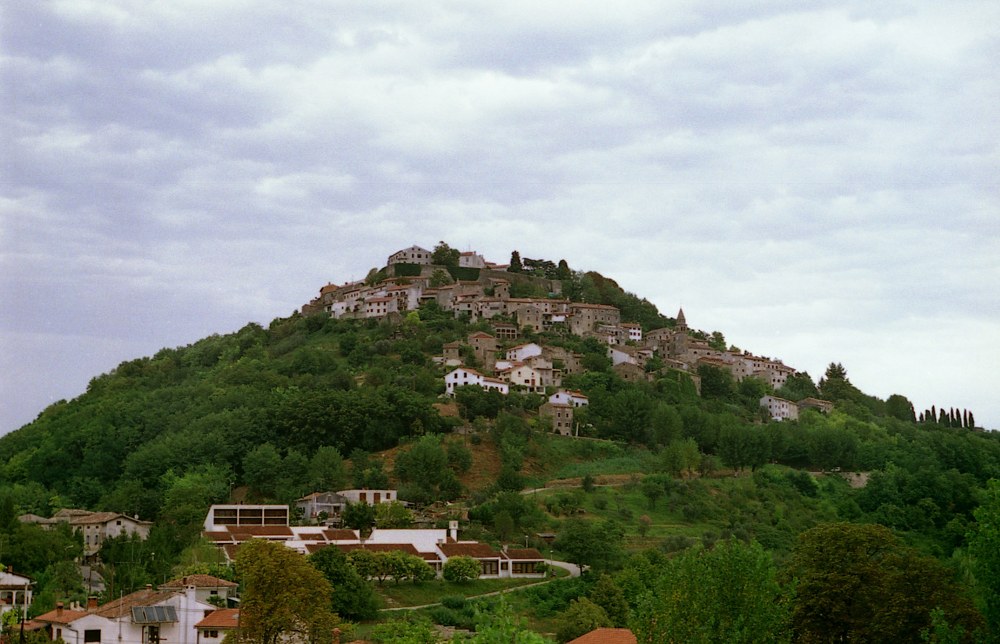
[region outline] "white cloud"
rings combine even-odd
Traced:
[[[399,246],[443,240],[505,262],[515,247],[528,257],[566,258],[574,268],[598,270],[672,314],[682,304],[694,324],[723,331],[741,347],[781,356],[817,376],[831,359],[843,361],[857,384],[879,395],[902,392],[921,404],[970,406],[981,420],[1000,426],[1000,409],[980,383],[991,382],[987,349],[964,363],[931,336],[983,347],[997,346],[1000,223],[997,196],[1000,85],[993,70],[1000,43],[993,30],[1000,8],[982,2],[881,4],[824,1],[735,5],[725,2],[591,4],[482,2],[370,5],[308,1],[289,8],[265,2],[65,1],[21,4],[6,11],[5,51],[0,61],[5,181],[0,198],[0,336],[29,366],[0,421],[0,432],[30,418],[53,396],[43,384],[66,364],[42,346],[82,346],[74,368],[102,371],[114,360],[289,313],[327,282],[361,277]]]

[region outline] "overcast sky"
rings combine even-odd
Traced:
[[[398,248],[443,241],[505,264],[512,250],[603,273],[672,315],[683,305],[690,326],[723,332],[729,342],[821,377],[829,361],[841,361],[855,385],[879,397],[901,392],[917,405],[970,408],[980,424],[1000,429],[1000,111],[1000,3],[991,0],[938,2],[517,2],[378,2],[210,0],[38,0],[4,3],[0,25],[0,433],[20,427],[53,402],[82,394],[91,378],[127,360],[292,313],[328,282],[360,278]]]

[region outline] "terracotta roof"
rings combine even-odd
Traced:
[[[240,537],[250,537],[285,536],[290,537],[294,536],[292,530],[287,526],[277,525],[275,526],[227,526],[229,532],[235,536]]]
[[[481,331],[469,335],[469,338],[494,339],[494,336]]]
[[[88,611],[82,611],[63,609],[58,608],[35,617],[33,621],[42,622],[49,624],[66,624],[88,615]]]
[[[327,540],[335,541],[336,540],[354,540],[358,539],[358,535],[353,530],[345,529],[330,529],[322,531]]]
[[[102,605],[90,612],[99,616],[107,618],[113,618],[128,614],[133,606],[151,606],[164,601],[176,595],[179,591],[165,591],[145,589],[130,594]]]
[[[238,587],[237,583],[206,574],[192,574],[184,577],[175,579],[161,585],[160,589],[179,589],[191,586],[202,588],[221,588],[219,587],[233,588]]]
[[[507,559],[522,560],[543,560],[544,558],[541,552],[534,548],[528,548],[520,549],[508,548],[503,554]]]
[[[322,532],[301,532],[297,534],[297,539],[303,541],[321,541],[325,540],[324,536]]]
[[[623,628],[599,628],[571,641],[567,644],[637,644],[637,638],[629,629]]]
[[[482,559],[499,558],[500,554],[492,549],[488,544],[478,543],[447,543],[438,545],[443,554],[447,557],[460,556],[468,556],[474,558]]]
[[[239,609],[219,609],[210,613],[203,619],[195,624],[195,628],[212,629],[225,630],[238,628],[239,624]]]

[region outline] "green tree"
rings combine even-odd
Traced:
[[[1000,480],[991,479],[987,485],[979,507],[974,511],[975,523],[967,535],[979,604],[991,632],[996,640],[1000,640]]]
[[[814,382],[807,372],[799,372],[794,374],[789,375],[784,385],[776,391],[776,395],[783,398],[794,401],[799,401],[808,397],[817,397],[819,393]]]
[[[467,556],[455,556],[448,559],[445,563],[443,569],[443,577],[446,581],[456,583],[463,583],[478,578],[480,574],[481,568],[480,564],[477,560]]]
[[[344,524],[350,528],[363,531],[368,531],[371,527],[375,525],[376,517],[376,510],[374,506],[364,502],[348,503],[343,510],[341,517]]]
[[[437,644],[441,641],[433,625],[427,618],[407,615],[401,619],[395,619],[377,624],[371,632],[371,639],[378,644]]]
[[[793,625],[798,641],[815,642],[842,641],[906,642],[919,641],[921,631],[931,626],[931,609],[941,608],[950,623],[961,626],[971,633],[981,623],[981,617],[953,579],[953,574],[938,562],[901,543],[889,529],[879,525],[836,523],[820,525],[801,534],[793,552],[786,574],[797,581],[793,613]]]
[[[721,367],[705,364],[698,365],[697,373],[701,380],[701,394],[703,398],[710,399],[731,400],[734,394],[735,382],[730,371]]]
[[[441,444],[440,438],[436,436],[424,436],[410,447],[397,455],[394,467],[394,476],[407,485],[406,492],[407,499],[423,503],[428,503],[442,499],[442,483],[446,482],[449,474],[453,474],[448,465],[448,456]]]
[[[275,474],[281,470],[281,457],[276,448],[270,443],[264,443],[248,453],[243,460],[243,475],[244,481],[253,492],[264,498],[275,498],[277,494],[279,481]]]
[[[277,644],[289,637],[298,638],[316,644],[329,642],[332,630],[340,622],[329,606],[333,590],[326,578],[301,555],[281,544],[259,539],[254,539],[241,545],[236,557],[235,565],[242,582],[239,641],[260,644]]]
[[[630,626],[641,644],[657,644],[663,642],[713,643],[717,642],[752,643],[790,642],[788,593],[776,580],[776,570],[769,554],[758,544],[745,544],[735,541],[723,541],[709,551],[698,547],[689,549],[663,563],[660,573],[638,602]]]
[[[916,422],[916,418],[913,406],[909,399],[902,395],[898,394],[891,394],[886,401],[886,413],[890,416],[906,422]]]
[[[450,267],[457,267],[459,264],[459,259],[461,254],[459,250],[451,248],[448,244],[440,240],[433,250],[431,259],[433,264]]]
[[[587,595],[591,601],[603,609],[611,622],[610,626],[621,627],[626,627],[629,615],[629,606],[624,592],[612,576],[602,573]]]
[[[603,608],[585,597],[570,601],[569,607],[562,614],[559,619],[556,633],[557,639],[561,642],[568,642],[598,628],[613,626],[612,622]]]
[[[398,529],[410,527],[413,521],[413,517],[412,512],[401,503],[396,501],[385,503],[380,503],[375,506],[375,526],[381,529]]]
[[[523,271],[523,267],[520,255],[518,251],[514,250],[511,254],[510,260],[507,272],[514,273],[520,273]]]
[[[308,560],[323,576],[329,583],[332,590],[330,598],[331,609],[342,618],[353,620],[369,620],[375,616],[379,608],[379,600],[371,584],[365,580],[349,562],[346,555],[334,546],[327,546],[310,555]]]
[[[766,463],[771,455],[770,441],[768,435],[758,427],[733,422],[723,426],[719,434],[718,448],[719,456],[724,464],[737,470],[748,467],[753,471]]]
[[[499,602],[488,610],[478,611],[476,615],[476,634],[469,640],[471,644],[548,644],[551,642],[540,635],[529,630],[522,619],[516,615],[511,607],[502,597]]]
[[[314,491],[335,491],[343,488],[348,480],[347,473],[343,458],[339,450],[333,446],[326,445],[318,447],[309,462],[309,473],[310,483]]]
[[[660,454],[660,461],[667,473],[673,476],[684,476],[689,475],[697,471],[701,458],[697,442],[692,437],[681,440],[676,440],[669,443]]]
[[[623,552],[620,545],[623,534],[621,527],[617,523],[606,521],[601,523],[585,521],[575,516],[565,521],[553,546],[568,556],[570,561],[578,565],[587,566],[599,571],[613,570],[619,566],[623,557]]]
[[[445,270],[438,268],[433,271],[429,281],[429,286],[432,288],[438,288],[452,282],[451,278]]]

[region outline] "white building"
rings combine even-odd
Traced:
[[[399,263],[406,263],[426,265],[431,264],[431,260],[432,252],[415,245],[408,248],[400,250],[390,255],[387,261],[387,265],[391,265]]]
[[[765,395],[760,400],[760,406],[767,409],[772,419],[777,421],[786,420],[797,420],[799,410],[798,405],[794,402],[770,395]]]
[[[211,506],[204,522],[204,531],[224,531],[227,526],[289,526],[289,509],[288,505],[245,504],[218,504]]]
[[[0,616],[9,611],[16,610],[21,613],[22,619],[27,620],[27,611],[33,599],[33,587],[35,582],[27,576],[15,574],[12,569],[0,571]]]
[[[93,599],[86,609],[65,609],[61,603],[52,611],[36,617],[34,621],[41,623],[51,639],[60,639],[69,644],[119,644],[123,642],[139,644],[157,644],[162,641],[171,644],[198,644],[198,631],[194,626],[217,608],[213,605],[196,600],[197,591],[195,586],[189,586],[181,590],[154,590],[150,586],[100,606]]]
[[[456,387],[474,385],[487,390],[494,390],[498,391],[503,395],[509,395],[509,384],[501,380],[486,376],[473,369],[465,367],[460,367],[445,375],[446,393],[449,396],[454,396]]]
[[[549,397],[549,402],[555,404],[562,404],[569,405],[575,408],[589,405],[589,399],[586,395],[579,391],[573,390],[560,390]]]

